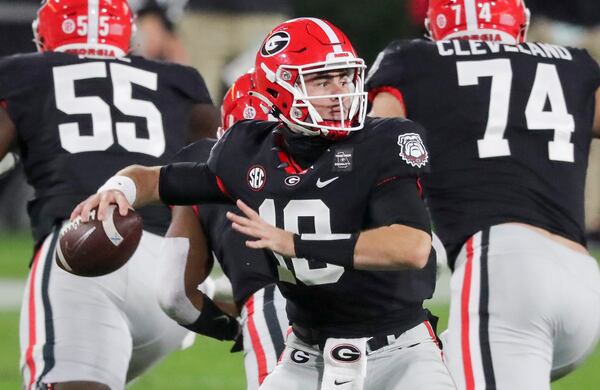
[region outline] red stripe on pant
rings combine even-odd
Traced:
[[[35,282],[39,260],[40,255],[43,247],[42,245],[35,255],[31,270],[29,289],[29,305],[28,309],[29,329],[29,340],[25,355],[25,360],[30,373],[30,379],[27,388],[32,388],[35,380],[36,372],[35,362],[33,358],[33,352],[36,342],[36,326],[35,303]]]
[[[284,348],[279,357],[278,356],[277,365],[279,365],[280,364],[285,354],[286,350],[287,347],[284,347]],[[287,342],[288,337],[289,337],[293,330],[291,326],[289,326],[286,332],[286,337],[284,341]]]
[[[465,271],[461,295],[461,342],[464,372],[465,376],[465,382],[466,390],[474,390],[474,377],[471,356],[469,338],[469,302],[472,276],[473,256],[473,236],[467,240],[466,246],[467,256],[465,267]]]
[[[440,353],[443,360],[443,351],[436,335],[429,321],[424,321],[423,323],[426,327],[431,338],[434,342],[440,351]]]
[[[251,296],[246,303],[246,308],[248,316],[248,328],[253,348],[257,359],[258,369],[258,378],[259,384],[263,384],[262,383],[268,374],[265,353],[260,340],[259,334],[258,334],[254,320],[254,296]]]

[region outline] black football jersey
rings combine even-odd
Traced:
[[[428,145],[431,156],[431,173],[423,179],[425,193],[436,230],[452,258],[468,236],[487,226],[507,222],[521,222],[535,225],[585,245],[583,195],[594,110],[594,94],[600,83],[600,71],[596,62],[583,50],[540,43],[525,43],[516,45],[460,40],[433,42],[422,39],[408,42],[393,42],[381,53],[373,66],[367,82],[371,97],[376,90],[400,91],[409,118],[422,124],[428,131]]]
[[[6,102],[8,112],[17,129],[18,140],[28,182],[35,188],[35,196],[28,206],[36,241],[48,234],[53,224],[68,217],[76,204],[91,194],[119,169],[132,164],[162,165],[170,161],[176,152],[187,143],[185,130],[191,107],[196,103],[212,104],[204,81],[195,69],[178,65],[151,61],[138,57],[128,57],[117,59],[94,59],[59,53],[36,53],[7,57],[0,60],[0,99]],[[139,210],[143,218],[145,229],[158,234],[164,233],[170,218],[170,211],[164,206],[150,206]]]
[[[336,142],[307,169],[301,170],[282,150],[282,136],[279,125],[271,122],[239,121],[213,148],[207,165],[220,180],[224,191],[233,199],[242,199],[268,222],[286,230],[302,234],[347,234],[396,223],[411,226],[429,232],[429,220],[419,194],[417,179],[427,166],[428,156],[423,141],[423,129],[411,121],[392,119],[381,120],[367,119],[364,129]],[[299,325],[319,329],[325,335],[341,337],[360,337],[412,326],[426,318],[421,303],[432,295],[435,282],[435,256],[433,251],[426,269],[400,272],[362,271],[302,258],[286,258],[269,252],[272,261],[276,264],[280,290],[287,299],[288,318]]]
[[[225,274],[232,283],[234,301],[240,308],[252,294],[270,284],[277,282],[276,265],[266,251],[250,249],[245,244],[247,237],[232,229],[231,223],[225,216],[227,211],[238,212],[237,206],[226,203],[219,203],[211,204],[198,204],[198,214],[204,231],[207,236],[209,247],[219,262]],[[188,162],[207,162],[210,152],[216,141],[212,139],[204,139],[196,142],[186,147],[176,155],[175,161]]]

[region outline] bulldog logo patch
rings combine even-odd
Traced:
[[[398,144],[400,147],[400,151],[399,155],[405,162],[414,167],[422,167],[426,165],[428,161],[428,153],[419,134],[413,133],[408,133],[398,136]]]

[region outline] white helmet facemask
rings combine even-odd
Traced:
[[[366,67],[363,60],[355,57],[350,53],[330,53],[325,61],[298,66],[286,65],[281,65],[276,72],[269,72],[266,66],[262,67],[273,80],[293,95],[293,101],[289,116],[281,115],[280,119],[293,131],[301,132],[307,135],[317,135],[322,134],[327,135],[329,131],[356,131],[363,128],[367,109],[367,94],[364,90],[364,75]],[[328,95],[308,95],[306,77],[320,73],[334,72],[337,71],[350,71],[350,81],[347,92]],[[336,99],[339,106],[339,119],[323,118],[316,108],[313,102],[324,99]],[[290,84],[295,74],[297,75],[294,85]]]

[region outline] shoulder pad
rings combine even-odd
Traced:
[[[279,122],[250,120],[244,120],[237,122],[226,131],[221,139],[219,139],[211,151],[208,163],[213,173],[216,173],[219,161],[223,158],[227,159],[226,154],[223,150],[234,148],[236,155],[243,155],[245,149],[255,150],[275,127],[279,126]]]
[[[28,53],[26,54],[18,54],[2,58],[0,58],[0,98],[7,98],[16,93],[22,90],[24,86],[28,89],[39,84],[37,79],[46,73],[42,71],[46,65],[45,56],[41,53]]]
[[[383,179],[391,177],[406,176],[418,176],[427,171],[429,167],[430,156],[426,144],[425,130],[421,125],[409,120],[397,118],[374,118],[368,121],[368,128],[365,129],[368,134],[369,149],[378,150],[381,174]]]

